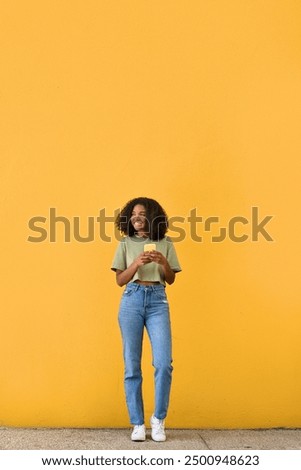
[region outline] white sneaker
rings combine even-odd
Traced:
[[[146,437],[146,429],[144,424],[142,425],[135,425],[131,435],[131,440],[134,441],[145,441]]]
[[[166,440],[166,436],[164,428],[165,422],[164,424],[164,419],[157,419],[153,414],[150,421],[150,422],[152,430],[151,435],[151,436],[153,440],[158,442],[162,442]]]

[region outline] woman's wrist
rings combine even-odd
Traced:
[[[132,264],[129,266],[134,269],[134,273],[135,272],[138,270],[139,266],[138,262],[136,261],[138,260],[134,260]]]

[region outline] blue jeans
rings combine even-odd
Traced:
[[[141,366],[142,344],[144,330],[145,326],[150,339],[152,350],[152,363],[155,369],[155,407],[154,414],[159,420],[166,417],[169,401],[172,374],[171,335],[169,308],[164,285],[156,284],[147,286],[136,283],[128,283],[124,291],[121,300],[118,318],[123,342],[123,352],[125,368],[124,381],[127,405],[131,423],[136,426],[144,423],[144,411],[142,393],[142,377]]]

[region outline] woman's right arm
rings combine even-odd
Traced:
[[[131,265],[124,270],[116,270],[116,280],[117,284],[121,287],[129,282],[133,277],[137,271],[139,267],[151,262],[151,258],[150,260],[148,253],[143,252],[139,254],[139,255],[133,262]]]

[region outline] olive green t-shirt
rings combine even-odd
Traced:
[[[156,250],[161,252],[166,257],[171,269],[175,272],[179,272],[182,270],[178,260],[174,246],[170,238],[167,236],[160,240],[155,242],[149,239],[136,236],[130,237],[126,235],[120,242],[115,253],[115,256],[111,268],[114,271],[119,270],[124,271],[129,266],[130,266],[140,253],[144,251],[144,245],[148,243],[156,243]],[[156,282],[159,282],[165,286],[165,281],[162,268],[157,262],[152,262],[139,267],[133,278],[128,282],[133,282],[136,280]]]

